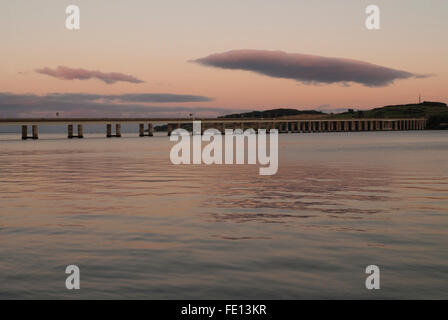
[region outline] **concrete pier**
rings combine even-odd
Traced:
[[[67,135],[68,139],[72,139],[73,137],[73,125],[71,124],[70,123],[67,127],[67,133],[68,131]]]
[[[28,132],[27,134],[28,128],[26,125],[22,125],[22,140],[26,140],[28,137]]]
[[[83,131],[83,125],[79,124],[78,125],[78,138],[84,138]]]
[[[148,127],[147,134],[145,134],[145,124],[143,123],[139,123],[139,136],[142,137],[149,136],[153,136],[153,128],[151,123],[148,123]]]
[[[107,124],[106,127],[106,136],[107,138],[111,138],[112,136],[112,126],[111,124]]]
[[[32,139],[36,140],[37,138],[38,140],[38,126],[36,125],[32,125]]]
[[[74,126],[73,124],[69,124],[67,127],[67,135],[68,139],[70,139],[74,138]],[[77,127],[78,132],[77,134],[77,138],[84,138],[83,131],[83,126],[82,124],[78,124]]]
[[[112,124],[108,123],[106,126],[106,136],[107,138],[116,137],[121,137],[121,124],[117,123],[115,125],[115,136],[112,132]]]
[[[30,136],[28,136],[28,126],[26,125],[22,125],[22,131],[21,129],[22,136],[22,140],[26,140],[31,138],[31,139],[35,140],[38,139],[38,125],[32,125],[32,135]]]

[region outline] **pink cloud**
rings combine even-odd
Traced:
[[[142,83],[145,82],[133,76],[115,72],[105,73],[100,71],[94,70],[89,70],[78,68],[76,69],[63,66],[58,66],[55,70],[47,67],[40,69],[36,69],[35,72],[43,74],[65,80],[72,80],[76,79],[80,80],[97,79],[102,81],[108,84],[112,84],[120,81],[124,82],[137,83]]]

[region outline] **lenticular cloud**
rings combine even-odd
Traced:
[[[315,84],[322,83],[328,84],[337,83],[342,83],[346,84],[351,82],[361,84],[365,86],[374,87],[386,86],[399,79],[417,78],[426,77],[408,72],[385,67],[357,60],[341,58],[326,57],[296,53],[287,53],[280,51],[250,50],[234,50],[227,52],[214,54],[192,61],[202,65],[226,69],[233,69],[250,71],[272,77],[291,79],[302,82]]]
[[[112,84],[119,81],[125,82],[136,83],[142,83],[145,82],[133,76],[120,73],[116,72],[105,73],[100,71],[94,70],[89,70],[78,68],[76,69],[63,66],[58,66],[55,70],[47,67],[40,69],[34,70],[38,73],[43,74],[65,80],[71,80],[76,79],[80,80],[97,79],[102,81],[108,84]]]

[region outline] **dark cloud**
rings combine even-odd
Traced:
[[[47,67],[34,70],[38,73],[43,74],[65,80],[72,80],[76,79],[80,80],[97,79],[102,81],[108,84],[112,84],[119,81],[125,82],[136,83],[142,83],[145,82],[133,76],[115,72],[105,73],[100,71],[94,70],[89,70],[78,68],[76,69],[63,66],[58,66],[55,70]]]
[[[128,98],[128,94],[120,95],[107,95],[72,93],[55,93],[44,95],[3,93],[0,92],[0,117],[6,118],[23,117],[54,117],[57,111],[60,117],[160,117],[187,117],[191,112],[197,117],[203,116],[206,117],[213,117],[225,114],[240,112],[246,112],[249,110],[238,110],[222,108],[190,106],[160,106],[146,105],[140,102],[154,102],[149,95],[145,101],[141,99],[136,103],[122,103]],[[177,95],[171,95],[167,98],[171,101],[164,100],[161,102],[192,102],[180,99],[171,97]],[[137,99],[133,94],[129,94],[133,99]],[[186,97],[201,97],[199,96],[192,96],[186,95]],[[159,102],[162,100],[158,97]]]
[[[328,84],[335,83],[340,83],[345,84],[353,82],[372,87],[386,86],[393,83],[397,79],[417,78],[426,77],[429,75],[418,75],[408,72],[389,68],[357,60],[317,56],[297,53],[293,54],[279,51],[249,50],[234,50],[227,52],[214,54],[193,61],[203,65],[226,69],[246,70],[273,77],[292,79],[306,83],[324,83]]]

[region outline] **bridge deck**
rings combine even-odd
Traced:
[[[423,118],[363,118],[339,119],[334,118],[320,119],[289,119],[267,118],[198,118],[194,119],[182,118],[9,118],[11,119],[5,118],[0,120],[0,125],[6,126],[15,125],[58,125],[81,124],[106,124],[110,123],[131,124],[151,123],[155,124],[180,123],[192,123],[192,121],[200,121],[204,123],[276,123],[299,122],[323,122],[334,121],[338,122],[355,121],[384,121],[388,122],[395,121],[420,120],[426,120]]]

